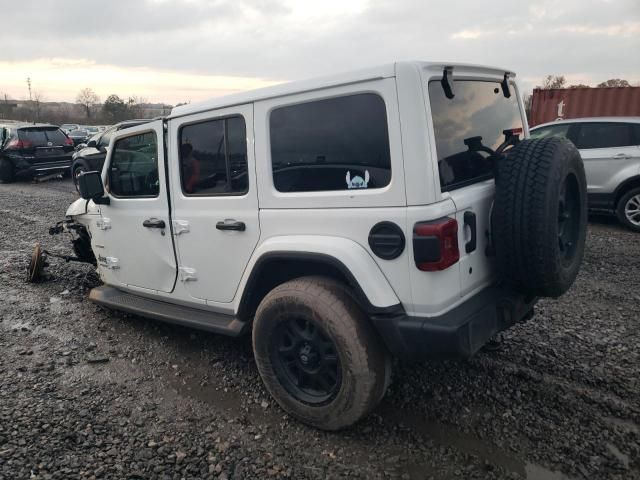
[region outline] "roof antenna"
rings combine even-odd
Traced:
[[[501,83],[501,87],[503,95],[506,98],[510,98],[511,94],[508,81],[510,74],[509,72],[505,72],[504,75],[503,80]]]
[[[445,66],[443,72],[443,76],[441,80],[441,84],[444,91],[445,95],[448,99],[453,99],[455,95],[453,88],[453,66]]]

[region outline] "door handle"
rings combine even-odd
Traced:
[[[619,153],[615,155],[614,154],[613,159],[629,159],[631,156],[629,154],[623,153]]]
[[[233,219],[225,219],[227,220],[217,222],[215,227],[219,230],[241,231],[245,231],[246,227],[245,223],[241,221],[237,221]]]
[[[143,226],[147,228],[154,228],[165,229],[166,227],[164,220],[154,218],[150,218],[143,221]]]
[[[477,239],[476,214],[470,211],[466,211],[464,214],[464,223],[465,227],[469,225],[471,236],[470,240],[465,244],[465,249],[466,253],[470,253],[476,250],[477,246]]]

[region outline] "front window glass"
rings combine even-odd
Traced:
[[[146,132],[119,139],[115,144],[109,168],[109,192],[119,197],[156,197],[159,192],[159,187],[157,141],[155,132]]]
[[[467,80],[457,80],[453,83],[455,96],[451,99],[446,97],[440,81],[430,81],[428,88],[434,127],[441,187],[443,192],[491,178],[493,174],[493,165],[488,153],[477,149],[478,145],[494,150],[505,141],[504,130],[523,129],[522,118],[515,89],[511,84],[511,96],[506,99],[498,82]]]
[[[275,109],[270,116],[270,132],[273,179],[276,189],[281,192],[328,191],[365,188],[369,189],[386,187],[391,181],[391,162],[385,102],[378,94],[366,93],[309,102]]]

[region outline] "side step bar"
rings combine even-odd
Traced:
[[[185,306],[177,305],[162,301],[147,298],[104,285],[92,289],[89,295],[89,300],[100,305],[149,318],[230,336],[238,336],[246,330],[247,324],[232,316]]]

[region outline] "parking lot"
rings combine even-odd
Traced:
[[[55,180],[39,184],[20,182],[0,187],[0,479],[36,478],[273,478],[530,479],[640,479],[640,235],[623,229],[611,218],[591,218],[586,253],[580,276],[568,294],[557,300],[542,300],[533,319],[508,331],[498,351],[483,351],[469,361],[444,361],[396,365],[392,384],[380,408],[350,430],[330,434],[311,429],[287,417],[265,392],[253,361],[249,338],[231,339],[108,311],[88,302],[87,291],[98,282],[91,266],[49,259],[49,278],[38,284],[25,283],[26,269],[34,243],[41,240],[49,250],[70,254],[67,239],[47,235],[48,227],[61,218],[76,195],[70,180]]]

